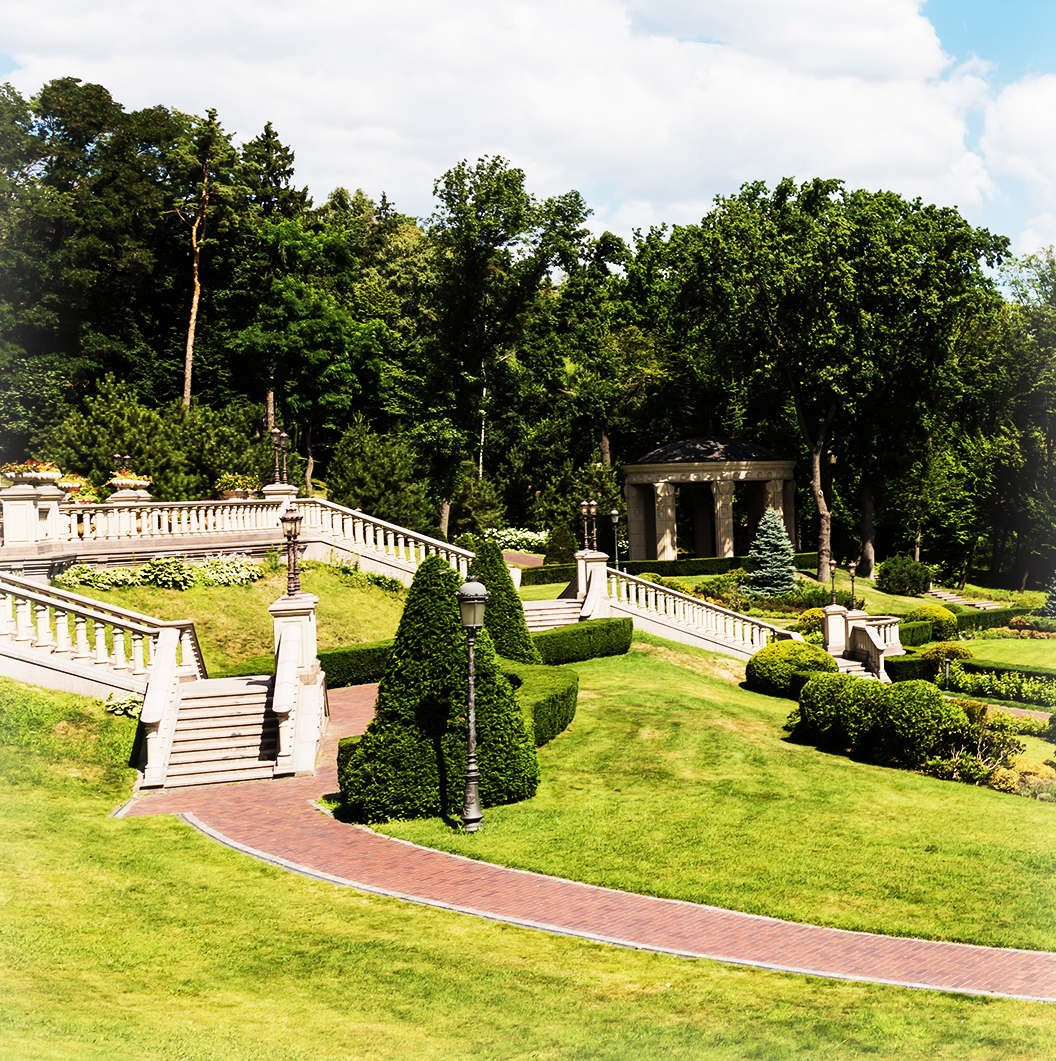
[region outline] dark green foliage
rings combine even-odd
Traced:
[[[751,571],[751,562],[749,557],[740,557],[734,556],[661,561],[653,560],[622,562],[620,566],[626,573],[638,576],[646,572],[655,572],[666,577],[688,577],[702,575],[721,575],[735,568],[744,568]],[[794,553],[794,562],[797,570],[809,570],[817,565],[817,553]]]
[[[789,639],[775,642],[762,648],[751,657],[746,666],[746,685],[755,691],[774,696],[790,696],[793,673],[803,671],[838,672],[838,666],[834,658],[819,646]]]
[[[896,556],[887,559],[880,564],[877,570],[877,588],[888,594],[907,596],[917,596],[927,591],[931,585],[932,573],[928,565],[918,562],[907,556]]]
[[[937,663],[923,658],[918,654],[908,650],[905,655],[889,657],[885,657],[885,669],[893,683],[915,680],[932,680],[937,672]]]
[[[957,630],[980,629],[989,629],[997,627],[1007,626],[1011,620],[1017,616],[1029,613],[1029,609],[1020,607],[1010,608],[983,610],[971,608],[964,609],[956,614]]]
[[[569,583],[576,575],[577,569],[575,564],[567,565],[560,565],[547,564],[539,566],[522,569],[521,586],[527,586],[562,583]]]
[[[559,522],[551,532],[547,542],[544,565],[567,565],[574,564],[575,559],[576,545],[568,525],[564,522]]]
[[[519,705],[533,727],[536,747],[542,747],[570,725],[575,715],[580,677],[574,670],[547,666],[532,666],[499,658],[500,669],[514,687]]]
[[[436,535],[436,503],[430,496],[424,482],[418,456],[406,438],[398,434],[380,435],[371,430],[362,418],[356,418],[341,438],[330,462],[327,481],[329,499],[350,508],[358,508],[375,517],[420,533]]]
[[[465,765],[466,730],[466,665],[465,640],[455,595],[460,583],[459,575],[437,556],[430,556],[420,565],[409,593],[400,625],[380,686],[373,719],[339,776],[343,801],[353,817],[367,821],[456,814],[461,803]],[[539,781],[532,738],[508,681],[500,674],[489,634],[484,629],[477,637],[475,654],[477,733],[481,801],[485,805],[516,801],[533,796]]]
[[[905,647],[923,645],[933,640],[933,627],[931,622],[910,622],[900,621],[898,630],[900,643]]]
[[[1040,612],[1041,616],[1047,619],[1056,619],[1056,575],[1054,575],[1047,590],[1047,598]]]
[[[957,616],[947,608],[936,604],[925,604],[913,610],[904,617],[904,622],[930,622],[932,626],[932,640],[950,640],[956,638],[957,626]]]
[[[932,682],[918,680],[899,683],[888,690],[886,714],[876,746],[876,757],[881,761],[893,760],[904,766],[915,767],[934,755],[950,755],[958,739],[964,737],[967,726],[967,718],[963,711],[952,702],[944,699],[936,686]]]
[[[592,619],[533,634],[533,639],[545,663],[552,666],[608,656],[627,654],[633,634],[633,622],[631,618]]]
[[[963,660],[972,658],[974,654],[970,649],[956,642],[941,642],[932,645],[920,652],[922,658],[935,661],[941,665],[946,660],[958,659]]]
[[[543,660],[531,639],[524,616],[524,610],[499,546],[493,541],[484,541],[469,566],[469,574],[484,585],[489,594],[484,617],[484,625],[490,634],[497,653],[502,657],[526,664],[542,664]]]
[[[326,675],[328,687],[335,688],[379,682],[383,676],[394,645],[394,638],[340,648],[320,651],[319,656],[321,666]]]
[[[798,741],[824,746],[844,746],[847,742],[840,718],[839,702],[847,685],[856,680],[853,676],[836,673],[815,673],[802,687],[799,693],[799,707],[790,716],[789,722],[793,729],[793,738]]]
[[[772,597],[794,593],[798,586],[793,548],[782,519],[775,509],[768,507],[761,519],[748,557],[751,574],[744,587],[747,592],[764,597]]]

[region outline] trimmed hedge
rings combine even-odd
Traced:
[[[898,630],[899,639],[904,648],[926,644],[933,640],[933,627],[931,622],[900,622]]]
[[[963,660],[961,664],[966,671],[1007,673],[1020,673],[1032,678],[1056,678],[1056,667],[1051,668],[1037,665],[1028,666],[1019,664],[1012,664],[992,662],[977,657],[970,660]]]
[[[769,695],[786,697],[791,695],[794,673],[807,671],[838,672],[837,661],[820,646],[793,640],[781,640],[766,646],[752,656],[746,665],[746,683],[750,689]]]
[[[914,652],[910,651],[905,655],[884,658],[885,669],[892,682],[896,683],[915,680],[933,680],[938,670],[938,662],[926,659]]]
[[[752,571],[752,565],[748,557],[734,557],[693,558],[689,559],[660,561],[656,560],[621,562],[620,567],[629,574],[637,576],[650,571],[665,577],[685,577],[703,575],[718,575],[739,567]],[[797,570],[816,571],[818,554],[814,552],[794,554],[793,560]]]
[[[542,747],[567,728],[574,718],[577,704],[579,677],[575,671],[561,668],[529,665],[501,658],[498,661],[500,670],[513,686],[518,703],[524,715],[533,724],[536,747]]]
[[[633,621],[629,618],[609,618],[584,621],[533,634],[533,639],[545,663],[552,666],[583,661],[599,657],[625,654],[629,649],[633,633]]]
[[[936,604],[923,604],[907,614],[905,618],[905,622],[930,622],[932,626],[932,640],[950,640],[955,638],[957,630],[957,617],[954,612],[943,606]]]
[[[1019,615],[1029,614],[1032,609],[1023,607],[1013,607],[993,610],[967,609],[958,613],[956,617],[957,630],[976,629],[987,629],[998,627],[1007,626],[1010,620]]]
[[[335,649],[319,651],[321,666],[326,675],[328,687],[334,689],[349,686],[380,682],[394,644],[394,638]]]
[[[576,575],[577,565],[545,565],[522,568],[521,586],[545,585],[570,582]]]

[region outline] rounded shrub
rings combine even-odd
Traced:
[[[847,684],[860,680],[851,675],[819,672],[813,675],[800,692],[798,712],[791,715],[789,721],[794,724],[793,737],[798,740],[822,746],[837,746],[846,744],[845,734],[840,720],[840,702]]]
[[[475,557],[469,567],[469,573],[483,584],[489,593],[484,616],[484,624],[491,637],[496,653],[505,658],[527,664],[542,664],[543,660],[528,631],[522,604],[498,543],[488,540],[480,543]]]
[[[457,813],[462,801],[468,723],[466,716],[467,671],[465,641],[455,594],[461,581],[457,573],[436,555],[423,560],[410,588],[401,622],[379,686],[374,718],[342,764],[338,779],[344,804],[353,817],[366,822]],[[475,657],[477,741],[481,801],[485,806],[518,801],[534,796],[539,781],[534,739],[519,708],[509,681],[499,672],[490,635],[483,629],[476,639]]]
[[[820,608],[809,608],[800,614],[797,625],[802,633],[807,634],[819,633],[823,631],[824,617],[824,611]]]
[[[975,658],[973,652],[965,646],[957,642],[944,641],[923,650],[920,654],[922,658],[934,661],[940,665],[946,660]]]
[[[965,734],[969,724],[964,711],[953,702],[945,700],[932,682],[912,680],[895,684],[888,689],[885,717],[878,749],[879,757],[885,760],[894,760],[904,766],[913,767],[922,763],[930,757],[951,755],[960,738]]]
[[[918,562],[907,556],[896,556],[884,560],[877,568],[877,588],[883,592],[895,595],[916,596],[928,590],[932,580],[932,573],[928,565]]]
[[[819,646],[793,640],[781,640],[762,648],[751,657],[746,667],[746,684],[753,690],[769,695],[786,696],[790,694],[793,673],[801,671],[838,672],[838,666],[834,658]]]
[[[953,639],[957,632],[957,620],[955,614],[947,608],[934,604],[926,604],[914,609],[901,620],[907,623],[920,622],[931,622],[933,639],[939,641],[947,641]]]

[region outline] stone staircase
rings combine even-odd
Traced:
[[[583,603],[578,600],[547,600],[545,601],[525,601],[523,605],[526,623],[530,632],[536,632],[579,622]]]
[[[926,592],[922,595],[942,602],[971,607],[980,610],[999,610],[1006,606],[997,602],[966,598],[950,591],[933,589]]]
[[[869,680],[878,680],[877,675],[865,667],[863,663],[854,659],[836,656],[835,659],[839,669],[839,673],[846,674]]]
[[[272,679],[256,676],[184,682],[178,686],[177,718],[163,786],[167,788],[269,778],[273,776],[278,747],[278,719],[271,709]]]

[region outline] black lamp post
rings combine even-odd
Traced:
[[[592,549],[597,552],[597,520],[598,504],[596,500],[592,499],[588,503],[588,509],[590,516]]]
[[[292,596],[301,592],[299,576],[298,555],[297,543],[302,517],[295,507],[291,506],[280,518],[284,536],[286,541],[288,574],[287,591],[287,596]]]
[[[274,462],[274,483],[280,482],[280,465],[279,461],[280,445],[279,439],[282,432],[277,426],[273,426],[269,432],[273,446]]]
[[[468,671],[467,702],[468,729],[464,803],[462,813],[463,828],[467,832],[478,831],[483,816],[479,796],[479,775],[476,758],[474,642],[478,631],[483,626],[485,607],[489,593],[482,584],[472,578],[458,590],[456,595],[460,609],[462,626],[466,630]]]
[[[851,587],[851,611],[856,610],[855,593],[855,582],[856,562],[851,560],[848,565],[850,575]]]
[[[837,565],[836,561],[830,558],[829,565],[831,584],[831,605],[836,606],[836,599],[835,576]]]
[[[287,453],[290,443],[290,436],[283,430],[279,436],[279,442],[281,450],[282,460],[282,477],[281,481],[284,485],[288,483],[287,472]]]
[[[589,503],[587,500],[581,500],[579,507],[583,522],[583,549],[587,550],[589,546],[588,529]]]
[[[130,468],[131,456],[127,454],[123,455],[116,453],[113,455],[114,469],[115,474],[126,468]]]
[[[613,528],[614,542],[614,565],[617,571],[619,569],[618,548],[618,535],[619,513],[617,509],[614,509],[609,513]]]

